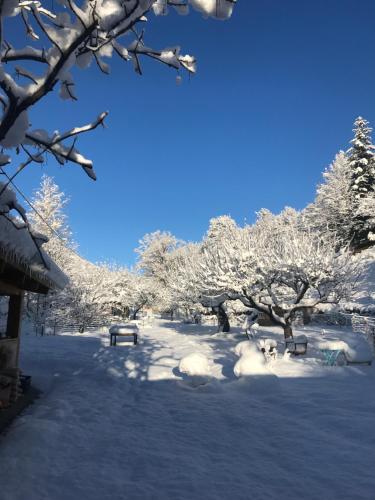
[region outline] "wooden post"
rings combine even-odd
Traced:
[[[18,369],[18,364],[20,344],[20,334],[22,315],[24,292],[21,291],[19,295],[11,295],[9,298],[7,325],[6,336],[17,340],[17,351],[16,364]]]
[[[8,337],[13,338],[17,338],[19,337],[21,322],[22,311],[23,299],[23,295],[22,291],[19,295],[11,295],[9,298],[8,314],[7,323],[7,328],[6,332]]]
[[[8,338],[14,339],[16,346],[16,352],[15,367],[10,368],[14,381],[12,384],[12,389],[10,399],[11,404],[18,398],[19,371],[18,367],[19,361],[20,339],[20,334],[22,311],[24,293],[21,292],[17,295],[10,295],[8,308],[7,329],[6,333]]]

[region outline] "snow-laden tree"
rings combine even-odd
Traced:
[[[54,307],[54,319],[60,324],[73,325],[77,325],[80,333],[84,332],[86,327],[105,315],[109,314],[108,309],[108,302],[107,298],[111,283],[111,277],[109,271],[102,266],[98,266],[77,256],[73,256],[70,265],[68,273],[69,279],[69,283],[59,295],[58,300]]]
[[[335,160],[323,174],[324,182],[318,186],[316,197],[313,203],[307,206],[303,213],[303,218],[306,220],[309,227],[314,228],[322,234],[327,233],[335,234],[342,242],[344,246],[348,244],[351,238],[353,214],[354,208],[351,190],[351,167],[347,156],[344,152],[340,151],[336,156]]]
[[[312,308],[322,303],[336,303],[352,294],[357,276],[357,269],[348,250],[337,251],[337,240],[331,236],[324,237],[313,229],[301,226],[300,213],[288,208],[276,216],[267,211],[263,211],[249,234],[250,252],[246,267],[247,283],[242,292],[252,307],[267,314],[277,324],[284,328],[285,337],[292,336],[292,320],[297,312]]]
[[[131,318],[135,320],[139,312],[145,307],[149,307],[154,306],[158,295],[158,291],[153,278],[132,273],[130,277],[127,302],[131,313]]]
[[[207,313],[217,316],[219,331],[229,332],[231,328],[226,310],[225,303],[228,299],[227,295],[221,292],[227,287],[222,286],[225,277],[218,269],[213,259],[220,254],[220,249],[228,242],[228,249],[238,228],[235,221],[228,216],[222,216],[211,220],[208,231],[202,243],[198,244],[188,244],[178,249],[171,254],[171,261],[168,286],[172,295],[181,308],[187,310],[193,317],[195,311],[201,314]]]
[[[47,175],[43,175],[40,186],[34,193],[31,203],[34,208],[29,210],[27,217],[33,229],[45,235],[49,241],[44,245],[44,249],[59,266],[64,268],[71,255],[68,249],[76,248],[72,238],[72,233],[68,223],[68,218],[66,213],[66,209],[69,199],[54,181],[53,178]]]
[[[198,265],[201,246],[200,244],[188,243],[177,248],[170,254],[168,264],[168,271],[166,285],[167,292],[170,298],[171,307],[175,310],[181,311],[185,319],[198,321],[201,314],[205,314],[207,310],[201,303],[201,289],[196,280],[196,265]]]
[[[161,282],[165,282],[165,275],[167,271],[167,262],[169,254],[178,247],[181,243],[178,239],[169,232],[165,231],[154,231],[156,232],[146,234],[139,242],[139,246],[134,250],[138,255],[137,268],[143,275],[155,278]]]
[[[224,236],[220,245],[206,245],[197,268],[201,276],[202,293],[214,300],[227,297],[228,300],[240,299],[246,306],[264,313],[270,317],[274,323],[282,327],[286,338],[292,335],[292,320],[297,311],[312,308],[321,303],[335,303],[351,294],[357,275],[356,268],[348,251],[336,252],[337,244],[333,237],[325,238],[314,230],[302,226],[300,214],[289,207],[277,216],[266,210],[261,210],[255,226],[246,226],[233,231],[230,238]]]
[[[349,163],[352,171],[352,188],[355,194],[356,199],[366,197],[368,193],[374,191],[375,187],[375,166],[374,151],[375,147],[372,143],[371,134],[372,130],[369,126],[369,122],[362,117],[358,117],[355,121],[353,130],[354,134],[354,138],[350,141],[352,145],[348,152]]]
[[[354,137],[351,141],[352,146],[348,151],[348,158],[351,171],[351,192],[353,199],[353,212],[351,237],[354,247],[358,247],[369,243],[369,233],[375,226],[369,227],[368,203],[366,199],[375,191],[375,160],[374,153],[375,147],[372,143],[371,134],[372,130],[369,126],[368,121],[359,116],[354,123]]]
[[[169,264],[171,253],[183,243],[169,232],[157,231],[155,232],[146,234],[139,242],[139,247],[135,250],[138,255],[137,269],[143,276],[148,278],[154,282],[153,286],[156,294],[155,299],[155,304],[160,310],[169,311],[173,316],[174,304],[173,297],[170,295],[168,287],[166,286],[169,273]]]
[[[107,265],[94,265],[83,259],[75,252],[76,246],[73,241],[66,210],[68,199],[51,177],[44,175],[39,189],[35,192],[31,203],[33,207],[28,214],[28,219],[34,232],[39,232],[47,236],[49,240],[45,245],[45,250],[50,256],[64,271],[70,280],[64,291],[50,291],[45,297],[38,294],[27,294],[26,311],[29,317],[42,333],[45,327],[63,323],[70,324],[79,322],[79,330],[83,331],[86,325],[95,320],[110,315],[112,305],[122,300],[122,290],[127,288],[119,286],[119,281],[120,272]]]
[[[363,222],[363,230],[366,235],[366,244],[375,244],[375,191],[370,191],[366,197],[359,198],[355,211],[355,216]]]
[[[354,125],[354,137],[351,141],[352,147],[345,153],[341,151],[327,170],[323,174],[324,182],[318,186],[315,201],[304,210],[303,215],[309,226],[322,233],[333,233],[342,247],[349,245],[355,249],[371,244],[375,230],[373,211],[374,204],[375,178],[375,169],[374,148],[371,138],[371,129],[363,118],[358,117]]]
[[[199,265],[196,274],[196,278],[202,291],[200,298],[201,304],[205,307],[210,307],[216,316],[218,323],[219,331],[230,332],[230,323],[225,304],[228,299],[227,295],[221,293],[221,281],[224,277],[216,274],[214,280],[209,267],[203,265]],[[236,223],[230,216],[225,215],[211,219],[207,233],[202,243],[201,252],[204,256],[204,262],[208,256],[221,255],[221,247],[232,248],[235,252],[237,235],[239,229]]]
[[[65,211],[68,199],[51,177],[43,175],[40,186],[34,193],[31,204],[34,208],[29,210],[27,217],[33,231],[44,235],[49,239],[44,245],[44,249],[60,268],[67,271],[72,257],[71,250],[75,247]],[[43,325],[50,321],[55,312],[55,308],[59,306],[59,300],[61,297],[61,291],[50,290],[46,296],[29,293],[26,298],[26,311],[29,317],[37,327],[43,329]]]
[[[111,70],[107,60],[114,54],[125,62],[131,62],[136,72],[142,73],[141,60],[146,56],[179,72],[183,69],[192,74],[197,70],[194,56],[182,54],[179,47],[156,49],[146,45],[144,25],[152,21],[153,14],[164,15],[171,9],[181,14],[187,14],[190,6],[205,15],[221,19],[229,18],[236,0],[63,0],[53,3],[40,0],[1,0],[0,6],[0,143],[2,148],[22,154],[24,158],[17,171],[21,171],[32,162],[43,163],[46,153],[50,154],[61,164],[72,162],[82,167],[91,178],[95,179],[92,161],[79,152],[76,146],[77,137],[103,124],[107,112],[101,113],[95,121],[83,126],[78,125],[67,131],[56,130],[51,132],[44,130],[44,123],[38,123],[35,127],[30,124],[29,113],[47,94],[57,91],[62,99],[77,100],[74,82],[76,74],[75,68],[84,69],[95,63],[100,71],[106,74]],[[12,46],[12,32],[18,22],[25,35],[24,45],[19,47]],[[3,151],[0,156],[0,166],[5,167],[11,160],[11,155]]]

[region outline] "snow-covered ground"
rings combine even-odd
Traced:
[[[25,372],[33,375],[34,384],[44,391],[42,397],[19,418],[0,439],[0,500],[126,500],[311,499],[375,499],[375,437],[374,426],[375,404],[375,370],[373,366],[324,366],[320,352],[314,348],[322,338],[319,328],[309,327],[303,332],[310,339],[307,356],[285,359],[281,356],[260,374],[238,379],[233,372],[238,357],[233,350],[244,336],[213,334],[213,327],[184,325],[177,322],[159,321],[154,327],[141,330],[139,344],[110,347],[106,334],[45,337],[24,336],[22,343],[22,365]],[[209,375],[198,382],[179,370],[189,373],[189,365],[195,358]],[[274,338],[282,345],[282,334],[272,328],[258,334]],[[338,337],[338,331],[328,329],[323,337],[331,340]]]

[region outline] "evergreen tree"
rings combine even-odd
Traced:
[[[348,158],[352,173],[351,188],[354,194],[354,198],[357,199],[366,197],[368,193],[374,191],[375,173],[374,150],[375,148],[372,143],[371,136],[372,128],[369,127],[369,122],[361,117],[358,117],[355,122],[353,131],[355,134],[354,138],[350,141],[352,146],[348,151]]]
[[[369,127],[368,121],[359,116],[354,123],[354,137],[351,141],[352,147],[347,151],[350,169],[350,191],[353,209],[350,236],[352,246],[356,248],[369,243],[368,239],[369,233],[372,229],[369,216],[366,210],[362,208],[367,205],[365,200],[372,195],[375,189],[375,168],[374,147],[371,137],[372,128]]]

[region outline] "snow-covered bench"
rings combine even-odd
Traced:
[[[117,324],[111,326],[109,330],[110,338],[110,346],[116,346],[117,342],[117,337],[133,337],[134,346],[138,341],[138,329],[137,325],[133,324]]]
[[[306,336],[305,335],[301,335],[297,336],[291,337],[285,340],[285,350],[295,355],[304,354],[306,354],[308,341]]]

